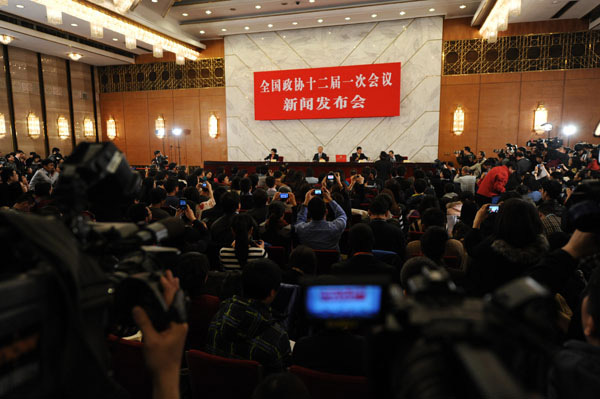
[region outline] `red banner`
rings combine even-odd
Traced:
[[[396,116],[400,114],[401,63],[387,63],[363,65],[274,71],[254,72],[254,90],[255,120],[309,119]]]

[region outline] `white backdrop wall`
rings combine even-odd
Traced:
[[[320,144],[332,158],[337,154],[351,154],[359,144],[371,159],[376,158],[380,151],[392,149],[414,161],[431,162],[438,156],[439,116],[443,21],[441,17],[433,17],[362,24],[227,36],[225,40],[225,54],[228,148],[228,160],[233,161],[260,160],[266,156],[273,146],[288,161],[309,161]],[[402,62],[401,108],[399,117],[391,117],[266,121],[254,121],[253,84],[253,72],[260,71],[354,65],[389,62]]]

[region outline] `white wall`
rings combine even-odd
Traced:
[[[362,24],[227,36],[225,40],[226,95],[227,105],[228,159],[232,161],[259,160],[265,157],[274,146],[286,161],[309,161],[319,145],[324,146],[326,153],[332,157],[338,154],[351,154],[359,144],[372,160],[382,151],[391,149],[415,161],[430,162],[437,158],[438,146],[443,19],[439,17]],[[254,121],[253,86],[253,71],[260,71],[382,63],[402,62],[401,108],[399,117],[392,117],[267,121]]]

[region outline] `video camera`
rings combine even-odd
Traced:
[[[3,253],[2,276],[0,280],[0,292],[5,299],[0,307],[0,352],[14,354],[0,359],[0,398],[19,398],[59,397],[68,398],[99,398],[116,397],[114,383],[109,379],[106,340],[108,332],[121,336],[132,335],[137,329],[131,315],[133,306],[143,306],[157,331],[165,330],[171,321],[182,322],[186,320],[184,295],[180,290],[169,308],[164,301],[159,280],[162,273],[178,254],[178,249],[158,246],[183,233],[184,227],[180,219],[168,219],[141,228],[133,223],[89,223],[82,217],[82,212],[98,202],[109,208],[122,203],[117,199],[134,195],[139,188],[139,175],[132,172],[122,153],[111,143],[82,143],[65,162],[55,191],[57,198],[65,206],[62,210],[66,224],[55,219],[0,210],[0,249]]]
[[[373,396],[379,398],[526,398],[530,392],[545,392],[544,370],[540,370],[539,358],[549,359],[552,351],[552,335],[555,312],[551,298],[547,291],[531,278],[518,279],[500,288],[493,295],[483,299],[466,297],[455,286],[444,269],[424,267],[421,273],[409,280],[406,295],[398,286],[383,278],[323,276],[303,281],[306,314],[309,321],[334,329],[362,328],[369,327],[368,342],[369,362],[368,375]]]
[[[530,140],[526,142],[526,146],[529,147],[536,147],[541,148],[545,147],[545,145],[550,149],[556,149],[562,147],[564,143],[562,139],[557,137],[553,137],[553,138],[546,139],[542,139]]]

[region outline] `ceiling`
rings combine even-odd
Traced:
[[[226,35],[362,23],[431,16],[443,16],[447,18],[472,17],[483,0],[213,0],[143,0],[136,8],[127,14],[129,18],[201,49],[205,47],[202,41],[220,38]],[[7,33],[17,38],[11,45],[65,58],[68,52],[75,51],[84,55],[81,61],[93,65],[114,65],[134,62],[134,55],[151,53],[151,46],[138,41],[138,47],[133,50],[126,49],[124,36],[105,28],[104,39],[92,39],[103,46],[102,50],[66,38],[43,36],[38,32],[0,20],[0,34]],[[568,0],[523,0],[521,16],[511,18],[510,23],[549,20],[570,1]],[[0,13],[15,15],[47,26],[45,7],[30,0],[8,0],[8,6],[0,7]],[[79,37],[91,40],[89,23],[63,13],[63,24],[52,28]],[[560,19],[582,18],[600,5],[600,0],[577,0],[570,9],[561,15]],[[111,0],[89,0],[95,3],[113,9]]]

